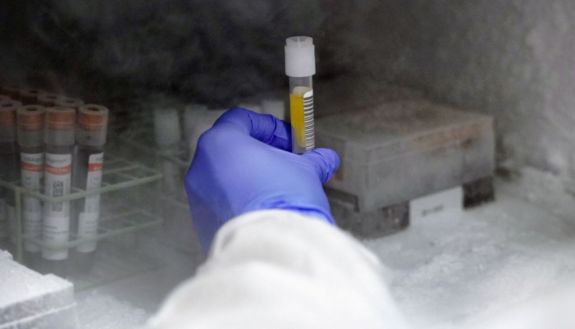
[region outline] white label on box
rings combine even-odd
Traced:
[[[440,216],[459,214],[463,211],[463,190],[460,186],[455,188],[432,194],[410,201],[410,221],[417,221],[423,219],[428,219]]]
[[[78,239],[92,239],[96,237],[98,232],[98,221],[99,213],[90,213],[84,212],[79,214],[78,229]],[[97,243],[95,239],[81,244],[77,247],[77,251],[84,253],[93,252],[96,248]]]
[[[46,153],[45,182],[45,195],[52,197],[59,197],[70,193],[71,185],[71,176],[72,154],[56,154]],[[52,203],[46,202],[45,207],[45,214],[47,217],[54,216],[69,216],[70,201]]]
[[[25,250],[29,252],[40,252],[40,247],[36,242],[41,238],[42,222],[42,218],[41,211],[32,211],[24,210],[24,233],[26,240],[25,246]],[[33,199],[34,202],[39,200]]]
[[[86,190],[91,190],[100,188],[102,181],[103,157],[104,157],[103,153],[97,153],[89,156],[87,176],[86,185]],[[84,209],[85,212],[94,213],[99,213],[100,199],[100,195],[96,194],[85,198]]]
[[[53,249],[59,247],[68,242],[69,236],[69,228],[70,220],[69,216],[47,216],[44,218],[43,229],[43,242],[49,248],[43,248],[42,253],[42,258],[50,260],[63,260],[68,258],[68,249]]]

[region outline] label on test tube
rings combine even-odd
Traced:
[[[302,153],[311,150],[315,147],[314,124],[313,94],[313,90],[308,87],[295,87],[290,95],[290,115],[294,146],[295,153]]]
[[[94,213],[83,212],[79,214],[78,227],[78,239],[92,239],[96,237],[98,232],[98,225],[99,213]],[[81,244],[77,248],[78,252],[86,253],[95,251],[97,244],[96,240],[92,240]]]
[[[50,260],[63,260],[68,258],[68,249],[55,249],[68,242],[69,236],[69,228],[70,220],[69,216],[50,215],[44,218],[43,229],[43,242],[49,248],[44,248],[42,251],[42,258]]]
[[[24,203],[23,217],[24,223],[24,234],[27,239],[25,246],[26,251],[33,252],[37,252],[41,250],[36,243],[31,242],[39,239],[41,235],[41,202],[36,198],[28,196],[24,196]],[[39,192],[40,188],[43,166],[43,153],[21,153],[21,172],[22,186],[27,189]]]
[[[46,171],[45,192],[47,196],[54,197],[59,197],[70,193],[71,185],[71,174],[72,154],[56,154],[46,153],[46,164],[45,173]],[[69,215],[69,201],[62,202],[46,203],[46,216],[54,215],[57,216],[65,215]]]
[[[21,153],[21,174],[22,184],[24,188],[36,191],[40,190],[40,182],[42,174],[43,166],[43,153]]]
[[[88,163],[88,167],[86,185],[86,190],[91,190],[100,188],[102,180],[103,159],[104,157],[103,153],[98,153],[90,155]],[[85,198],[84,209],[85,212],[94,213],[98,213],[100,204],[100,194],[95,194],[97,195],[92,195]]]
[[[84,208],[84,212],[79,213],[78,224],[78,238],[83,239],[91,239],[96,237],[98,232],[98,226],[100,202],[100,194],[85,197]],[[88,171],[86,185],[86,190],[90,190],[100,188],[102,180],[103,158],[103,153],[99,153],[90,155],[88,163]],[[77,251],[85,253],[92,252],[96,249],[97,243],[95,240],[83,243],[77,247]]]
[[[67,242],[69,237],[70,217],[69,213],[70,201],[63,201],[65,202],[45,203],[45,216],[43,226],[43,240],[46,245],[50,247],[57,247]],[[45,183],[45,195],[53,197],[59,197],[70,193],[71,185],[71,174],[72,154],[56,154],[46,153]],[[65,260],[68,256],[68,249],[55,250],[50,248],[44,248],[42,251],[43,258],[51,260]]]
[[[42,227],[42,215],[41,211],[30,211],[25,209],[23,212],[24,220],[24,234],[27,240],[25,243],[25,250],[29,252],[39,252],[41,247],[34,241],[38,241],[41,237]],[[39,201],[37,205],[40,205]],[[37,199],[33,201],[38,201]]]

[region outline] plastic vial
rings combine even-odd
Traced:
[[[193,139],[195,135],[194,131],[199,119],[207,109],[207,106],[199,104],[191,104],[186,106],[184,112],[184,135],[187,146]]]
[[[202,134],[209,129],[210,129],[220,116],[227,111],[224,109],[210,109],[199,112],[195,123],[193,127],[193,133],[191,137],[188,142],[189,161],[191,162],[194,158],[197,147],[197,144]]]
[[[20,98],[20,88],[16,86],[12,85],[5,85],[1,87],[0,90],[2,93],[2,94],[7,96],[14,100],[19,100]]]
[[[101,188],[104,153],[104,146],[106,142],[109,109],[102,106],[89,104],[80,106],[77,115],[77,155],[75,159],[74,184],[75,188],[89,190]],[[98,233],[100,210],[100,194],[95,194],[87,197],[76,202],[77,232],[77,238],[89,240],[77,246],[74,260],[76,269],[83,272],[88,272],[92,267],[97,246],[96,237]]]
[[[9,182],[17,182],[18,178],[18,149],[16,137],[16,113],[17,109],[22,103],[8,100],[0,102],[0,179]],[[16,240],[16,226],[15,219],[14,196],[13,192],[4,188],[0,188],[0,238],[10,237],[10,242],[14,244]]]
[[[37,105],[29,105],[19,108],[17,113],[18,141],[20,149],[20,159],[21,181],[22,187],[28,190],[35,191],[41,191],[41,181],[43,173],[44,157],[44,139],[43,141],[45,111],[44,107]],[[25,240],[24,246],[25,258],[28,264],[35,265],[39,259],[40,247],[37,243],[41,237],[42,229],[42,207],[40,199],[30,196],[24,196],[23,201],[24,206],[22,214],[23,216],[23,229]]]
[[[38,103],[38,96],[43,93],[41,90],[35,89],[25,88],[20,90],[20,98],[23,104],[30,105],[34,105]]]
[[[45,140],[45,184],[44,193],[50,197],[60,197],[69,194],[71,189],[73,148],[75,143],[74,134],[76,111],[70,108],[55,107],[46,109]],[[43,236],[44,247],[42,249],[43,271],[62,275],[66,275],[66,266],[70,251],[66,248],[59,248],[64,244],[68,242],[70,233],[70,200],[61,202],[45,202],[44,207]]]
[[[156,109],[154,112],[154,123],[155,141],[160,154],[164,157],[175,157],[178,155],[181,132],[178,111],[173,107],[168,109]],[[178,192],[181,185],[179,174],[179,169],[176,163],[165,158],[161,163],[163,178],[163,188],[165,193],[172,194]]]
[[[289,78],[290,102],[290,117],[292,129],[292,152],[300,154],[313,149],[315,146],[313,90],[313,76],[316,71],[313,38],[305,36],[294,36],[286,39],[285,52],[285,70],[286,74]]]
[[[261,105],[258,103],[251,103],[246,102],[238,104],[238,107],[242,108],[258,113],[263,113]]]
[[[6,95],[0,94],[0,102],[8,101],[12,101],[13,99],[10,97]]]
[[[42,92],[44,93],[39,94],[37,98],[38,103],[43,106],[50,107],[56,106],[56,102],[62,97],[60,95],[52,93],[48,93]]]
[[[54,102],[54,106],[57,107],[61,107],[70,108],[78,110],[84,103],[82,100],[63,96],[59,96]]]
[[[281,120],[285,120],[286,118],[286,113],[285,104],[283,100],[279,99],[273,99],[269,98],[271,99],[265,99],[261,101],[262,112],[266,114],[270,114],[277,118]]]

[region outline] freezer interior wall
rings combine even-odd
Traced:
[[[410,0],[382,2],[370,13],[374,20],[366,20],[362,34],[367,50],[366,57],[378,60],[367,60],[361,70],[377,76],[422,90],[438,100],[473,110],[483,111],[496,117],[501,160],[508,160],[515,164],[532,166],[562,175],[567,183],[573,179],[575,137],[570,129],[575,122],[575,76],[570,73],[575,63],[575,43],[572,36],[574,29],[575,5],[572,1],[562,0],[547,2],[533,1],[437,1]],[[387,33],[366,33],[370,29],[381,29]]]
[[[87,1],[6,2],[1,12],[3,24],[3,78],[14,81],[42,83],[77,94],[88,91],[101,97],[117,97],[128,90],[117,86],[136,86],[145,90],[168,90],[207,101],[225,104],[238,95],[248,96],[265,89],[277,88],[283,79],[283,54],[280,45],[286,35],[307,34],[316,37],[318,45],[318,80],[350,76],[349,89],[363,80],[366,85],[388,83],[412,87],[435,99],[471,110],[484,111],[497,117],[499,157],[513,164],[532,166],[560,174],[569,182],[573,177],[574,136],[568,132],[575,122],[575,77],[569,73],[575,63],[575,43],[572,39],[574,29],[575,4],[568,0],[557,0],[549,2],[515,0],[497,2],[401,0],[349,2],[339,0],[337,4],[322,0],[284,2],[280,0],[236,2],[219,1],[217,6],[210,1],[171,1],[143,5],[137,1],[105,1],[94,3]],[[317,108],[320,113],[333,110]]]

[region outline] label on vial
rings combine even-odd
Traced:
[[[24,210],[23,214],[24,218],[24,235],[26,240],[25,245],[25,250],[29,252],[39,252],[40,248],[37,242],[41,238],[42,222],[42,215],[40,211],[32,211]],[[34,199],[35,202],[39,200]]]
[[[41,248],[33,241],[37,241],[41,235],[41,210],[41,201],[33,197],[25,196],[23,200],[24,203],[23,216],[24,236],[26,240],[25,245],[25,250],[31,252],[39,252]],[[43,169],[43,162],[44,160],[43,153],[21,153],[21,160],[20,164],[21,168],[21,183],[24,188],[35,191],[39,191],[41,186],[41,181]]]
[[[296,87],[290,95],[290,115],[294,145],[294,151],[301,153],[311,150],[315,147],[314,116],[313,95],[313,90],[307,87]]]
[[[44,217],[43,230],[43,241],[45,245],[42,251],[42,258],[50,260],[63,260],[68,258],[68,249],[59,249],[57,248],[68,242],[69,236],[69,228],[70,220],[69,216],[61,216],[53,215]]]
[[[24,188],[36,191],[40,190],[40,183],[42,175],[43,165],[43,153],[21,153],[21,181]]]
[[[90,213],[84,212],[79,214],[78,225],[78,239],[92,239],[96,237],[98,233],[98,221],[99,213]],[[96,249],[97,244],[96,240],[91,240],[93,241],[88,241],[81,244],[77,247],[77,251],[85,253],[92,252]]]
[[[102,182],[103,166],[103,153],[97,153],[89,156],[87,175],[86,186],[86,190],[91,190],[100,188]],[[84,209],[85,212],[94,213],[99,213],[100,201],[100,194],[95,194],[97,195],[92,195],[85,198]]]
[[[56,154],[46,153],[45,180],[45,195],[52,197],[59,197],[70,193],[71,187],[71,174],[72,154]],[[46,216],[68,216],[70,203],[68,200],[63,202],[46,202],[45,206]]]

